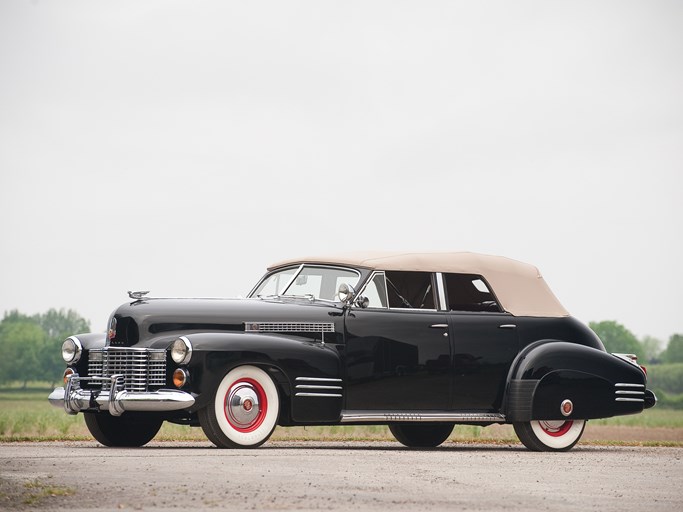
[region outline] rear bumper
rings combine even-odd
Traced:
[[[66,387],[55,388],[48,398],[49,402],[54,406],[64,408],[67,413],[74,414],[85,411],[93,412],[102,411],[107,411],[114,416],[119,416],[126,411],[139,411],[158,412],[179,410],[191,407],[195,402],[195,398],[190,394],[179,390],[169,389],[147,392],[131,392],[123,390],[117,391],[119,387],[119,381],[123,379],[123,375],[114,375],[110,377],[81,377],[76,374],[67,377]],[[87,390],[80,388],[80,381],[99,381],[110,384],[110,390],[105,391],[97,390]]]
[[[644,403],[644,409],[647,409],[652,407],[656,405],[657,401],[657,398],[653,391],[647,389],[645,390]]]

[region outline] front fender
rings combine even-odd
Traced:
[[[325,344],[308,339],[280,334],[238,333],[201,333],[186,335],[193,347],[193,354],[188,366],[192,377],[192,391],[198,394],[194,409],[202,409],[213,397],[213,393],[225,375],[236,366],[253,365],[267,370],[278,386],[285,414],[281,419],[286,422],[289,418],[294,422],[327,422],[339,419],[343,402],[342,364],[334,344]],[[333,393],[309,387],[304,393],[297,390],[297,385],[319,386],[332,384],[336,388]]]
[[[511,421],[579,419],[601,418],[641,412],[645,406],[646,376],[639,367],[598,349],[561,341],[545,340],[531,345],[521,352],[511,367],[506,396],[506,417]],[[570,400],[574,410],[568,415],[562,414],[561,405],[566,400]]]

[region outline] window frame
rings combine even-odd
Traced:
[[[278,297],[298,297],[294,295],[288,295],[283,292],[286,292],[300,274],[304,268],[315,268],[341,270],[357,274],[356,285],[362,277],[362,273],[356,268],[337,265],[311,264],[302,263],[298,265],[295,264],[275,269],[265,274],[251,290],[247,297],[250,298],[257,298],[259,297],[252,294],[260,287],[263,282],[275,273],[291,268],[296,268],[296,270],[291,278],[286,284],[275,296]],[[318,300],[335,303],[340,303],[338,296],[335,291],[335,299],[332,300],[319,297],[315,297],[315,300]]]
[[[479,314],[483,313],[488,314],[496,314],[507,313],[507,312],[496,295],[493,289],[490,285],[484,275],[464,272],[448,272],[446,273],[439,273],[441,276],[444,295],[444,302],[443,304],[444,310],[450,313]],[[490,311],[450,310],[450,302],[448,296],[448,289],[446,281],[446,276],[450,274],[451,275],[465,276],[463,275],[471,276],[475,276],[484,283],[490,294],[498,307],[498,311]]]

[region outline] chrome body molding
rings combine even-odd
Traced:
[[[438,309],[444,311],[448,310],[446,298],[445,288],[442,273],[437,272],[435,275],[435,279],[439,304]]]
[[[336,398],[341,398],[343,397],[342,393],[343,387],[335,384],[342,384],[342,379],[334,378],[298,377],[294,381],[298,383],[295,386],[296,390],[295,397],[313,397]],[[300,381],[306,384],[299,384]]]
[[[48,398],[49,402],[54,406],[64,408],[67,413],[74,414],[85,411],[92,412],[107,411],[114,416],[119,416],[126,411],[144,411],[155,412],[185,409],[195,404],[195,398],[190,394],[179,390],[169,389],[147,392],[133,392],[121,390],[124,379],[123,375],[113,375],[109,377],[81,377],[75,373],[67,377],[66,387],[55,388]],[[85,390],[80,387],[81,381],[91,381],[105,383],[109,383],[109,389],[105,391],[99,389],[95,390]]]
[[[316,381],[321,382],[342,382],[342,379],[336,378],[327,378],[307,377],[298,377],[294,380],[299,381],[312,382]]]
[[[336,398],[340,398],[344,396],[342,394],[324,393],[312,393],[302,392],[300,393],[296,393],[295,396],[298,397],[315,397]]]
[[[340,423],[377,423],[388,422],[443,422],[466,423],[504,423],[506,420],[505,415],[497,413],[459,412],[435,411],[414,412],[412,411],[359,411],[347,410],[342,412]]]
[[[619,388],[623,388],[627,387],[644,389],[646,385],[641,384],[629,383],[617,383],[616,382],[615,387]]]

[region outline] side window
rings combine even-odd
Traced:
[[[500,312],[502,311],[498,303],[481,276],[470,274],[443,274],[445,280],[447,297],[450,311],[494,312]]]
[[[385,271],[389,308],[398,308],[435,309],[434,289],[431,273],[425,272]]]
[[[383,273],[377,273],[369,283],[368,283],[361,294],[369,300],[368,308],[386,308],[388,304],[387,297],[387,293],[385,281],[385,277]]]

